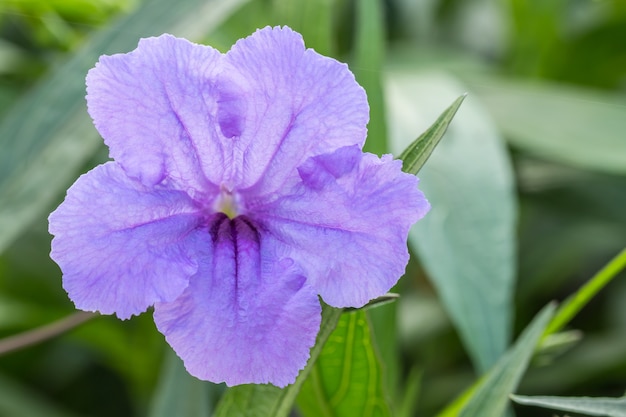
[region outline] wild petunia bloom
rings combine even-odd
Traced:
[[[408,259],[406,240],[410,226],[429,210],[415,177],[401,172],[401,161],[362,152],[369,112],[365,94],[345,65],[305,48],[301,36],[287,28],[264,28],[237,43],[227,54],[168,35],[141,40],[133,53],[103,56],[87,76],[87,108],[114,159],[81,176],[68,191],[65,201],[49,216],[50,231],[54,236],[51,256],[62,268],[64,287],[77,308],[128,318],[153,306],[156,325],[193,375],[199,378],[233,385],[245,383],[271,383],[280,387],[291,383],[305,365],[319,329],[321,310],[318,293],[326,303],[338,307],[359,307],[388,291],[403,273]]]

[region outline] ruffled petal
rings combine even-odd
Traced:
[[[261,194],[279,189],[288,177],[296,176],[295,168],[310,156],[331,152],[340,147],[357,144],[362,146],[366,136],[366,127],[369,117],[369,109],[365,92],[357,83],[346,65],[305,48],[301,35],[286,27],[271,28],[267,27],[236,43],[224,57],[223,68],[218,79],[218,88],[221,98],[218,111],[221,127],[235,140],[232,170],[228,178],[239,190],[254,185],[256,193]]]
[[[207,183],[219,184],[231,150],[224,148],[223,137],[219,132],[215,118],[216,106],[214,79],[222,55],[211,47],[199,45],[168,35],[163,35],[157,38],[142,39],[136,50],[126,54],[103,56],[87,76],[87,93],[88,110],[98,130],[109,147],[111,157],[121,164],[129,175],[147,185],[154,185],[166,181],[192,194],[207,187]]]
[[[129,178],[116,162],[108,162],[81,176],[68,191],[65,200],[49,217],[49,232],[54,235],[51,256],[63,271],[63,286],[78,309],[109,314],[115,313],[120,318],[125,319],[142,312],[157,301],[170,301],[179,296],[188,285],[188,280],[197,270],[193,233],[200,220],[193,202],[186,193],[180,191],[152,190]]]
[[[154,316],[158,328],[165,336],[168,342],[183,360],[188,371],[198,378],[232,385],[248,383],[270,383],[282,387],[294,381],[300,369],[305,366],[319,329],[321,317],[321,308],[316,294],[303,276],[291,268],[293,261],[275,262],[272,258],[273,248],[271,242],[260,235],[255,225],[248,219],[241,216],[231,220],[219,213],[210,231],[204,233],[206,241],[202,246],[200,268],[181,297],[173,302],[156,304]]]
[[[310,158],[298,169],[302,182],[284,196],[255,207],[255,213],[269,233],[282,243],[283,256],[291,257],[304,270],[308,280],[328,304],[338,307],[360,307],[370,300],[387,292],[403,274],[409,257],[406,245],[409,227],[428,212],[429,205],[421,191],[417,189],[418,181],[415,176],[401,172],[401,161],[391,159],[391,155],[385,155],[382,159],[372,154],[363,154],[357,146],[341,148],[333,153]]]

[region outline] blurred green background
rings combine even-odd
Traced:
[[[622,249],[626,242],[626,3],[622,0],[375,0],[245,1],[0,0],[0,337],[10,336],[70,315],[75,311],[61,286],[61,272],[50,259],[46,217],[76,177],[107,158],[107,152],[86,115],[84,76],[100,54],[133,50],[139,37],[170,32],[226,51],[238,39],[265,25],[286,24],[303,33],[307,46],[348,63],[368,92],[372,111],[367,148],[372,152],[398,151],[425,129],[452,100],[465,91],[470,93],[451,129],[450,147],[469,131],[479,137],[455,154],[454,166],[446,168],[444,150],[421,181],[434,206],[450,204],[450,213],[468,214],[448,238],[466,243],[444,256],[432,223],[410,242],[417,254],[399,285],[401,301],[369,311],[384,371],[385,391],[397,415],[434,416],[491,364],[545,303],[566,298]],[[154,416],[154,394],[168,347],[147,313],[124,322],[102,316],[45,343],[0,356],[0,416]],[[626,388],[626,283],[623,272],[569,326],[582,331],[582,339],[562,352],[535,362],[523,379],[519,394],[621,396]],[[503,281],[499,294],[478,291],[463,301],[454,301],[454,285],[437,266],[449,263],[481,279],[487,270]],[[485,303],[500,295],[496,308],[485,312],[499,332],[492,356],[482,346],[483,336],[464,323],[455,306]],[[485,207],[474,218],[465,200],[437,196],[437,175],[447,172],[454,178],[467,176],[450,191]],[[515,405],[517,416],[552,416],[553,412]],[[484,132],[494,144],[496,163],[479,138]],[[503,170],[479,171],[493,162]]]

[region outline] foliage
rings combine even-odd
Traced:
[[[409,244],[414,256],[396,290],[401,297],[357,311],[324,313],[333,325],[323,331],[327,344],[317,346],[307,371],[287,393],[267,386],[227,388],[191,379],[170,351],[147,314],[122,323],[110,317],[97,317],[62,335],[0,357],[0,416],[156,416],[261,415],[277,409],[286,416],[294,403],[297,415],[445,416],[460,415],[497,416],[514,411],[518,416],[552,416],[554,412],[520,404],[532,404],[597,415],[607,406],[607,415],[623,415],[626,367],[624,252],[602,270],[623,248],[626,229],[625,51],[626,9],[622,0],[553,2],[474,0],[305,0],[300,7],[281,0],[18,1],[0,0],[0,339],[31,330],[75,312],[60,285],[60,272],[50,260],[46,218],[76,177],[107,158],[84,108],[84,76],[100,54],[130,51],[141,37],[168,32],[225,49],[260,26],[287,24],[303,34],[308,46],[348,63],[370,98],[369,152],[387,152],[418,163],[420,185],[432,203],[432,212],[412,230]],[[429,142],[419,142],[412,153],[401,153],[425,130]],[[440,114],[465,92],[468,97],[456,106],[433,126]],[[563,301],[571,297],[552,319],[551,300]]]

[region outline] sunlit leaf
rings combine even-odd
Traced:
[[[478,371],[486,371],[505,351],[510,339],[513,303],[512,296],[516,264],[516,198],[512,170],[505,146],[486,113],[474,98],[470,96],[459,110],[447,133],[420,172],[420,186],[431,204],[431,211],[413,227],[409,239],[417,251],[421,262],[433,282]],[[467,89],[444,75],[402,72],[390,72],[387,76],[387,101],[389,105],[390,139],[395,155],[400,154],[417,134],[425,130],[453,100]]]
[[[329,338],[304,385],[298,397],[298,406],[304,417],[349,417],[356,416],[387,417],[391,415],[383,390],[382,370],[374,347],[366,312],[359,310],[342,316],[335,330]]]
[[[584,414],[592,416],[621,417],[626,417],[626,397],[616,398],[567,397],[531,396],[511,395],[512,400],[520,404],[525,405],[537,406],[564,411]]]

